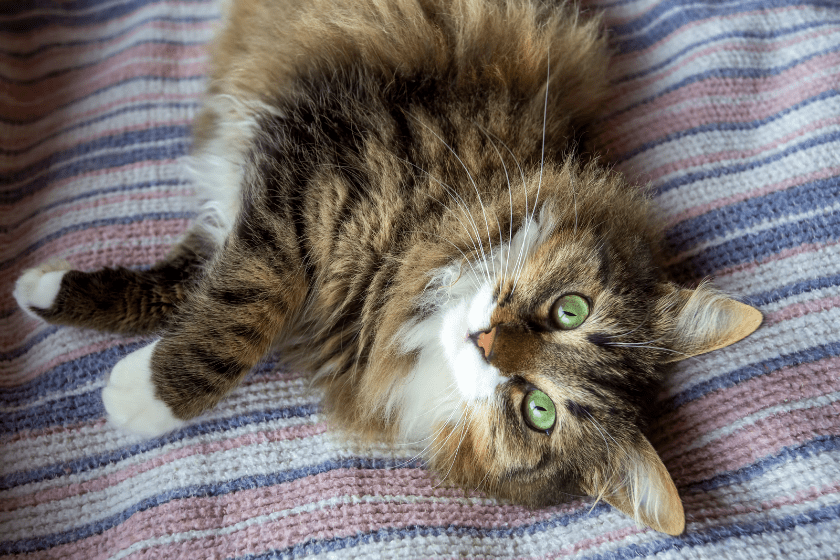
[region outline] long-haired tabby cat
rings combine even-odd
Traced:
[[[21,308],[51,323],[154,336],[154,342],[124,357],[115,367],[102,397],[112,423],[147,436],[167,432],[216,405],[273,346],[292,366],[312,372],[335,424],[362,436],[427,443],[427,462],[446,480],[533,507],[558,503],[582,492],[597,497],[659,531],[678,535],[684,529],[684,512],[673,481],[642,431],[665,364],[734,343],[756,329],[762,314],[707,287],[682,289],[660,277],[659,233],[646,194],[592,159],[574,153],[581,130],[596,117],[606,90],[607,49],[597,21],[582,22],[571,8],[536,0],[241,0],[230,5],[226,26],[215,43],[206,104],[197,120],[191,165],[206,203],[194,226],[165,259],[148,270],[106,269],[83,273],[57,261],[24,272],[14,291]]]

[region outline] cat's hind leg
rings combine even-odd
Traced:
[[[206,261],[212,255],[214,243],[197,229],[189,233],[182,242],[173,249],[167,257],[148,270],[143,271],[120,268],[106,268],[90,272],[74,271],[66,261],[52,260],[40,266],[24,271],[15,286],[14,296],[19,306],[29,314],[53,324],[90,328],[104,331],[138,335],[155,333],[165,326],[175,308],[184,298],[186,293],[197,280]]]

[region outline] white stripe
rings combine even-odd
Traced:
[[[721,288],[728,293],[745,295],[752,294],[758,294],[782,287],[834,274],[836,270],[836,263],[840,261],[840,244],[821,246],[813,251],[795,254],[781,259],[775,259],[744,270],[735,270],[715,278],[715,285]],[[769,311],[769,306],[761,309]]]
[[[836,215],[840,210],[840,201],[829,206],[800,213],[785,214],[774,220],[768,219],[762,222],[743,229],[737,229],[726,234],[694,245],[688,250],[679,253],[670,260],[668,264],[672,264],[684,261],[711,248],[748,236],[771,230],[775,230],[785,225],[798,223],[805,224],[812,222],[815,218]]]
[[[813,313],[768,326],[763,326],[742,341],[725,348],[682,361],[670,377],[664,395],[670,397],[742,367],[755,364],[776,356],[802,351],[810,348],[816,344],[823,344],[838,340],[837,326],[840,322],[840,308],[834,308],[821,312]]]
[[[786,398],[784,403],[770,406],[740,418],[736,421],[726,426],[707,432],[690,442],[685,442],[680,445],[680,452],[688,451],[705,446],[717,440],[731,435],[771,416],[780,415],[788,416],[792,411],[822,408],[830,405],[840,400],[840,391],[789,402]]]

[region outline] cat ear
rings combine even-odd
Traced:
[[[671,283],[660,285],[660,290],[664,293],[659,302],[661,339],[674,353],[669,361],[676,361],[726,347],[744,338],[756,330],[762,322],[763,316],[759,310],[730,298],[704,283],[693,290],[679,288]]]
[[[685,525],[684,511],[678,492],[670,475],[653,447],[643,435],[639,433],[637,442],[623,459],[618,468],[618,472],[611,475],[601,474],[601,480],[619,482],[592,483],[586,490],[592,495],[603,500],[632,518],[638,523],[646,525],[660,532],[676,536],[683,532]]]

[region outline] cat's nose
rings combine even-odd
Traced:
[[[483,351],[485,359],[489,359],[492,349],[496,333],[496,326],[487,331],[479,331],[468,335],[468,338],[479,348]]]

